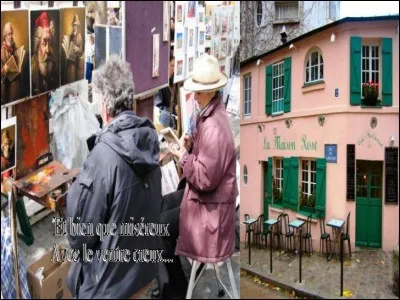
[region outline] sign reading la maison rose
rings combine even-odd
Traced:
[[[307,137],[307,135],[303,135],[300,140],[300,144],[296,144],[296,141],[290,141],[280,137],[281,136],[275,136],[272,144],[272,146],[270,140],[269,142],[265,136],[264,138],[264,150],[295,150],[300,148],[301,150],[306,151],[317,151],[317,141],[310,141]]]

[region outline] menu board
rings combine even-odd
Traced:
[[[348,144],[347,147],[347,186],[346,199],[349,200],[354,201],[355,199],[355,145],[353,144]]]
[[[385,203],[393,203],[397,204],[398,202],[398,163],[398,148],[385,148]]]

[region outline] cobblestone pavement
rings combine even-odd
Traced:
[[[287,295],[281,291],[278,291],[274,289],[270,288],[266,286],[267,284],[264,285],[254,281],[254,279],[248,276],[241,276],[240,282],[241,284],[240,289],[240,293],[241,299],[291,299],[295,298],[291,295]],[[280,288],[275,288],[278,289]]]
[[[248,265],[248,248],[241,244],[241,269],[256,273],[281,285],[290,287],[323,298],[330,298],[334,299],[340,297],[340,261],[334,259],[328,263],[326,257],[315,252],[311,257],[306,253],[302,258],[302,283],[299,283],[299,257],[295,255],[291,257],[287,257],[276,251],[273,252],[273,274],[270,273],[270,259],[269,252],[265,248],[261,250],[251,248],[251,266]],[[345,255],[344,272],[344,284],[343,289],[351,293],[350,299],[398,299],[392,292],[391,255],[382,251],[366,251],[353,253],[351,262]]]

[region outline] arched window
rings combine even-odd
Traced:
[[[263,7],[262,2],[263,1],[257,1],[256,14],[256,18],[257,26],[262,26]]]
[[[312,49],[314,50],[310,51],[306,58],[305,73],[305,83],[310,83],[322,80],[324,79],[324,74],[323,57],[321,51],[318,49]]]
[[[248,180],[248,172],[246,164],[244,167],[243,178],[244,178],[244,182],[247,186]]]

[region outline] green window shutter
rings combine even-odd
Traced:
[[[268,65],[266,68],[266,91],[265,98],[266,108],[266,113],[268,116],[272,115],[272,65]]]
[[[298,177],[299,169],[299,161],[298,157],[291,157],[290,160],[291,160],[290,165],[290,180],[289,187],[290,191],[289,202],[289,207],[294,210],[298,211],[298,191],[299,181]]]
[[[326,193],[326,159],[324,158],[318,158],[317,161],[316,183],[316,204],[315,208],[317,213],[321,213],[325,216]]]
[[[290,158],[284,158],[283,161],[283,205],[285,208],[289,207],[290,189],[290,170],[291,170],[290,166],[291,162]]]
[[[272,180],[273,172],[273,160],[270,156],[270,158],[268,158],[268,170],[267,187],[268,199],[269,203],[272,203],[273,189],[273,184]]]
[[[350,105],[360,105],[361,103],[361,59],[362,41],[361,37],[353,36],[350,39]]]
[[[382,106],[392,106],[393,98],[392,94],[393,90],[393,75],[392,44],[392,38],[383,38],[382,41]]]
[[[284,60],[284,112],[287,113],[291,111],[291,61],[292,61],[291,57],[289,57]]]

